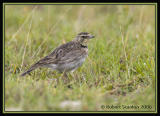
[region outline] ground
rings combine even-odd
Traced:
[[[5,51],[5,80],[4,84],[5,90],[5,110],[8,111],[88,111],[155,111],[155,62],[155,5],[75,5],[41,5],[37,6],[31,5],[5,5]],[[63,83],[62,75],[55,71],[45,68],[40,68],[32,72],[31,74],[24,77],[20,77],[20,74],[29,68],[30,66],[41,58],[47,55],[58,46],[72,40],[76,35],[78,33],[83,31],[91,33],[96,36],[94,39],[88,42],[89,54],[83,65],[72,74],[69,74],[69,78],[70,82],[66,84]],[[56,79],[60,79],[57,84]]]

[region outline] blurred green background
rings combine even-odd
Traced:
[[[5,111],[88,111],[155,111],[155,31],[155,5],[5,5]],[[61,75],[55,71],[51,71],[50,69],[38,69],[34,71],[29,75],[23,78],[20,78],[20,74],[41,58],[47,55],[58,46],[72,40],[76,35],[78,33],[84,31],[89,32],[96,36],[96,38],[88,43],[89,55],[84,64],[79,69],[69,76],[70,82],[68,85],[64,84],[62,80],[57,84],[55,80],[56,78],[60,78]],[[102,108],[102,105],[121,106],[121,108]],[[129,107],[128,106],[139,106],[138,109]],[[129,108],[123,108],[122,105],[127,106]]]

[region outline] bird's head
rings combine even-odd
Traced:
[[[75,41],[80,42],[82,44],[86,43],[88,40],[93,38],[96,37],[87,32],[82,32],[78,34],[74,40]]]

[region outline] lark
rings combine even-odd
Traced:
[[[24,75],[28,74],[32,71],[40,67],[45,67],[53,69],[65,74],[68,72],[72,71],[72,72],[76,70],[76,69],[82,65],[88,55],[88,48],[86,42],[90,39],[94,38],[94,36],[87,32],[81,32],[71,41],[67,43],[63,44],[58,47],[52,52],[48,55],[41,59],[30,67],[29,69],[22,74],[20,75],[22,76],[26,76]]]

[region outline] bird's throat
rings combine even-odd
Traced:
[[[88,48],[87,45],[85,45],[81,44],[81,47],[84,48]]]
[[[86,39],[80,44],[83,46],[87,47],[88,43],[88,40]]]

